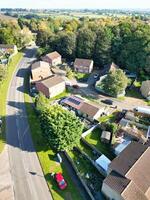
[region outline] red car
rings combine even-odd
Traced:
[[[56,173],[55,175],[55,179],[57,183],[59,188],[62,190],[64,190],[67,186],[66,180],[65,182],[63,175],[61,174],[63,173]]]

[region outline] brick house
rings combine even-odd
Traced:
[[[46,97],[51,98],[61,93],[65,90],[65,81],[59,76],[53,76],[49,77],[45,79],[38,82],[36,82],[36,88],[38,91],[43,93]]]
[[[62,59],[60,54],[56,51],[53,52],[48,54],[47,54],[44,56],[42,58],[43,61],[48,62],[51,66],[55,66],[62,63]]]
[[[31,82],[35,82],[43,79],[52,75],[49,64],[47,62],[39,61],[34,63],[33,63],[31,67]]]
[[[87,59],[82,59],[76,58],[74,64],[74,70],[81,73],[87,73],[87,74],[92,72],[93,68],[93,63],[94,65],[93,60]]]

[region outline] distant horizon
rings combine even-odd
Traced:
[[[3,2],[0,2],[0,8],[12,8],[33,9],[74,9],[72,10],[81,9],[94,9],[94,10],[98,9],[100,10],[104,9],[113,10],[111,9],[120,10],[150,10],[150,0],[149,2],[146,0],[128,0],[124,1],[118,0],[92,0],[94,1],[88,0],[56,0],[58,1],[52,0],[28,0],[24,1],[20,0],[13,0],[15,1],[9,0],[1,1]]]
[[[137,11],[150,11],[150,8],[134,8],[136,9],[132,8],[85,8],[87,7],[83,8],[36,8],[20,7],[13,8],[9,7],[0,7],[0,9],[15,9],[13,10],[17,9],[21,9],[32,10],[121,10],[130,11],[128,10]]]

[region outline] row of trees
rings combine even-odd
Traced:
[[[24,47],[27,43],[28,44],[34,39],[32,33],[27,26],[22,27],[22,30],[20,27],[17,22],[18,21],[1,21],[0,19],[0,44],[15,44],[20,48]]]
[[[41,46],[45,51],[49,51],[56,50],[61,53],[64,58],[70,59],[74,59],[75,57],[86,58],[90,58],[94,60],[95,64],[99,67],[101,67],[113,61],[120,66],[129,70],[138,72],[143,71],[150,73],[150,28],[148,24],[141,20],[133,18],[126,18],[119,20],[107,18],[105,19],[88,19],[83,18],[79,20],[73,19],[69,20],[65,20],[57,18],[55,19],[49,18],[47,19],[34,19],[30,20],[20,19],[19,20],[20,27],[27,26],[33,31],[37,33],[37,44]]]

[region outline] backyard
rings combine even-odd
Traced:
[[[91,192],[95,198],[96,199],[103,199],[102,196],[101,191],[102,181],[104,180],[104,176],[100,174],[98,170],[94,167],[88,159],[77,151],[74,150],[69,152],[69,155],[73,161],[73,162],[80,174],[80,175],[87,185]]]
[[[99,151],[110,159],[112,160],[114,157],[113,153],[111,149],[111,146],[108,144],[106,144],[102,143],[100,139],[102,131],[100,128],[96,128],[95,130],[90,133],[90,134],[85,137],[86,141],[90,144],[94,145]]]

